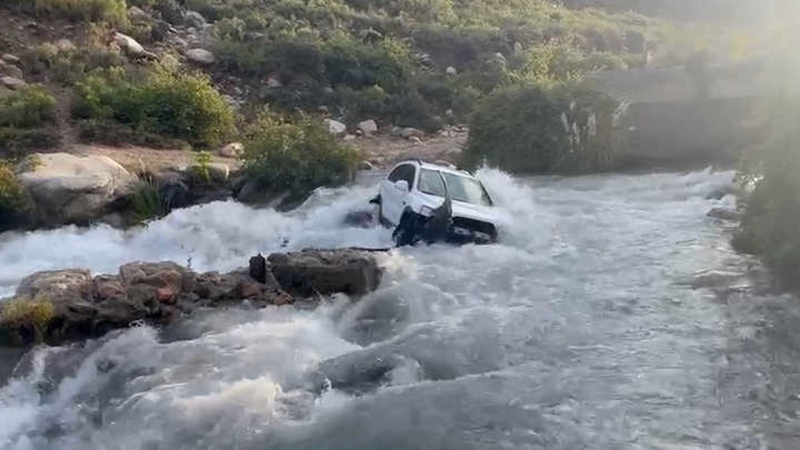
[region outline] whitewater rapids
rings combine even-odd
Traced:
[[[40,349],[24,357],[9,380],[0,380],[0,449],[383,449],[582,449],[722,449],[767,448],[774,430],[761,409],[770,367],[759,341],[763,312],[719,301],[718,295],[687,283],[697,272],[712,269],[739,270],[749,263],[728,248],[729,233],[705,212],[714,207],[732,207],[734,198],[711,195],[732,184],[733,172],[702,171],[689,173],[516,179],[494,170],[479,173],[498,204],[510,210],[515,222],[498,245],[453,248],[440,245],[392,250],[381,289],[354,305],[341,296],[315,311],[280,308],[209,311],[171,329],[132,328],[83,345]],[[85,267],[99,273],[112,273],[124,262],[172,260],[199,270],[233,270],[255,253],[310,247],[390,247],[390,230],[348,227],[342,222],[347,212],[365,207],[375,192],[375,177],[351,187],[320,191],[299,210],[286,214],[224,202],[177,211],[147,227],[124,232],[101,226],[86,230],[71,228],[0,236],[0,297],[11,295],[22,277],[39,270]]]

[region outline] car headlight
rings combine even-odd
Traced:
[[[422,206],[420,210],[420,214],[426,217],[430,217],[433,213],[433,209],[430,207],[426,206]]]

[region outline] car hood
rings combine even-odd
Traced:
[[[452,200],[452,212],[454,217],[459,217],[487,222],[493,224],[497,227],[505,228],[510,222],[510,216],[505,209],[495,206],[488,206],[480,205]],[[422,204],[432,209],[436,208],[442,205],[443,199],[437,196],[425,195],[420,198]]]

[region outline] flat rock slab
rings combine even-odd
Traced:
[[[317,295],[327,295],[339,292],[351,295],[361,295],[374,291],[380,284],[382,273],[374,254],[358,250],[348,249],[331,251],[309,250],[291,253],[270,255],[268,259],[272,267],[272,271],[276,279],[283,289],[291,294],[306,297]]]

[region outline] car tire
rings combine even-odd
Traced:
[[[416,214],[412,212],[408,211],[403,214],[398,224],[395,228],[392,237],[397,247],[412,246],[419,240],[417,225]]]

